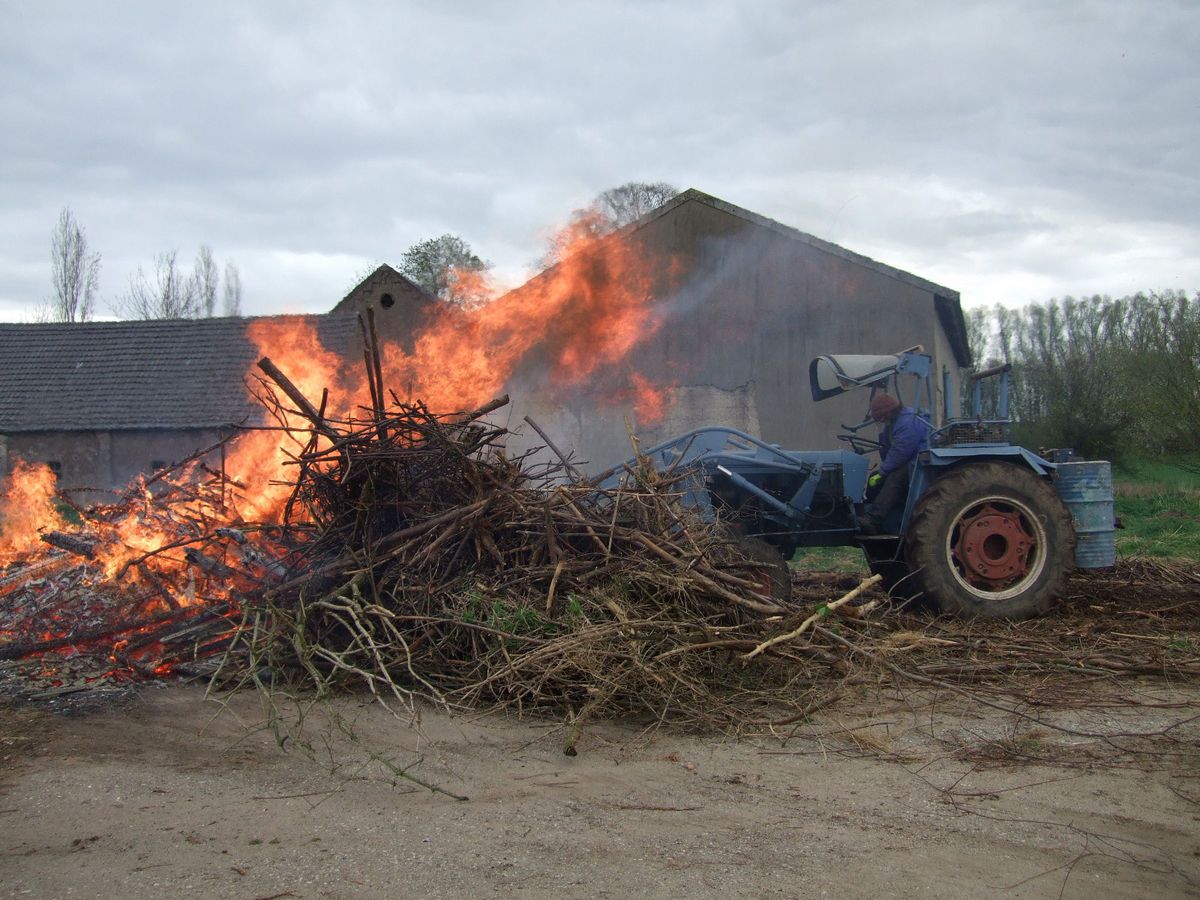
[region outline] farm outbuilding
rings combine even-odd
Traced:
[[[623,229],[617,237],[656,261],[661,274],[653,295],[658,327],[621,362],[619,372],[606,372],[573,391],[552,387],[527,368],[515,381],[516,420],[528,413],[564,448],[571,447],[598,469],[630,456],[624,420],[630,418],[644,446],[702,425],[719,424],[737,428],[786,447],[817,449],[834,447],[839,424],[862,421],[867,401],[862,392],[814,404],[809,387],[808,363],[816,356],[835,353],[887,354],[921,344],[934,358],[937,392],[935,415],[941,415],[942,370],[949,374],[952,396],[957,396],[960,369],[971,364],[964,320],[957,292],[691,189]],[[662,420],[638,421],[632,402],[609,402],[634,373],[662,390],[666,404]]]
[[[16,459],[49,464],[61,486],[74,490],[81,501],[106,501],[136,475],[187,459],[196,451],[213,445],[241,426],[261,424],[265,412],[250,396],[246,383],[259,356],[250,330],[259,324],[312,326],[324,347],[345,359],[348,366],[361,366],[362,346],[356,312],[369,304],[377,309],[381,338],[409,343],[433,298],[391,267],[383,264],[368,275],[328,313],[315,315],[76,323],[0,324],[0,473],[8,473]],[[219,465],[219,452],[206,461]]]
[[[517,451],[541,442],[521,421],[528,414],[560,445],[597,470],[630,456],[626,419],[647,445],[705,424],[729,425],[791,448],[832,448],[839,423],[861,421],[866,399],[858,394],[814,405],[808,385],[809,360],[828,353],[889,353],[920,344],[933,355],[939,391],[944,370],[956,395],[960,368],[971,364],[958,293],[691,189],[614,235],[634,249],[652,270],[651,308],[654,320],[627,355],[573,388],[551,383],[546,346],[530,354],[508,378],[513,404],[500,414],[522,432],[509,443]],[[216,441],[241,423],[261,421],[262,412],[249,399],[244,382],[258,355],[248,331],[264,317],[173,321],[0,325],[0,472],[9,472],[15,457],[52,464],[62,486],[106,491],[124,486],[135,474],[180,460]],[[356,314],[371,306],[380,337],[410,351],[438,302],[386,264],[372,272],[327,314],[307,316],[328,349],[342,356],[348,368],[362,368],[362,346]],[[628,389],[632,382],[651,384],[665,402],[660,415],[641,414]],[[510,293],[509,299],[536,289],[551,270]]]
[[[47,464],[57,473],[59,486],[77,490],[79,500],[104,502],[112,498],[111,490],[125,487],[135,475],[181,461],[221,440],[240,425],[261,423],[264,411],[250,397],[246,380],[259,356],[248,332],[252,323],[264,321],[309,321],[329,348],[348,354],[357,346],[357,323],[352,315],[318,315],[299,317],[227,318],[55,324],[0,324],[0,467],[9,472],[16,459]],[[207,461],[219,466],[219,453]]]

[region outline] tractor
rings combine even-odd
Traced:
[[[763,565],[776,570],[767,580],[776,599],[791,591],[786,562],[801,548],[840,546],[860,547],[868,565],[894,597],[931,603],[947,614],[1018,620],[1044,613],[1062,592],[1072,569],[1112,567],[1115,555],[1111,470],[1109,462],[1076,460],[1070,450],[1031,452],[1010,440],[1009,366],[999,366],[971,376],[971,415],[951,411],[952,386],[948,372],[943,372],[943,411],[941,427],[930,426],[929,446],[911,464],[907,500],[892,511],[875,534],[861,528],[872,457],[880,445],[866,430],[875,424],[868,415],[836,436],[847,448],[828,451],[789,451],[738,430],[717,426],[697,429],[648,449],[640,457],[659,469],[680,475],[684,504],[698,509],[706,520],[725,522]],[[932,423],[934,403],[931,357],[918,346],[889,355],[823,355],[811,361],[809,372],[814,402],[861,389],[867,406],[874,393],[884,389]],[[989,380],[994,409],[984,415],[984,384]],[[615,485],[623,466],[600,479],[601,487]]]

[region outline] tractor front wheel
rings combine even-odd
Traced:
[[[981,618],[1020,619],[1043,614],[1064,589],[1074,558],[1075,535],[1069,513],[1051,485],[1030,470],[1014,464],[993,462],[965,463],[937,479],[916,505],[906,540],[906,553],[915,587],[947,613]]]

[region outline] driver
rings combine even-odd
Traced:
[[[880,467],[868,479],[868,496],[874,490],[874,496],[867,505],[864,515],[860,520],[860,531],[867,535],[879,533],[881,525],[891,511],[906,499],[910,479],[911,463],[920,451],[927,449],[932,425],[912,408],[903,406],[900,401],[886,393],[880,392],[872,396],[869,405],[869,417],[883,425],[880,435]]]

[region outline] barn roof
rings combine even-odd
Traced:
[[[937,316],[947,336],[959,365],[965,367],[971,365],[971,356],[959,292],[896,268],[750,211],[695,189],[688,189],[625,227],[629,230],[636,230],[688,203],[701,203],[845,260],[850,261],[930,293],[933,297]]]
[[[353,344],[358,324],[352,315],[313,315],[302,316],[41,324],[0,324],[0,433],[54,431],[225,427],[261,415],[261,410],[249,399],[244,379],[257,360],[257,351],[246,332],[254,321],[310,320],[327,349],[345,353]]]

